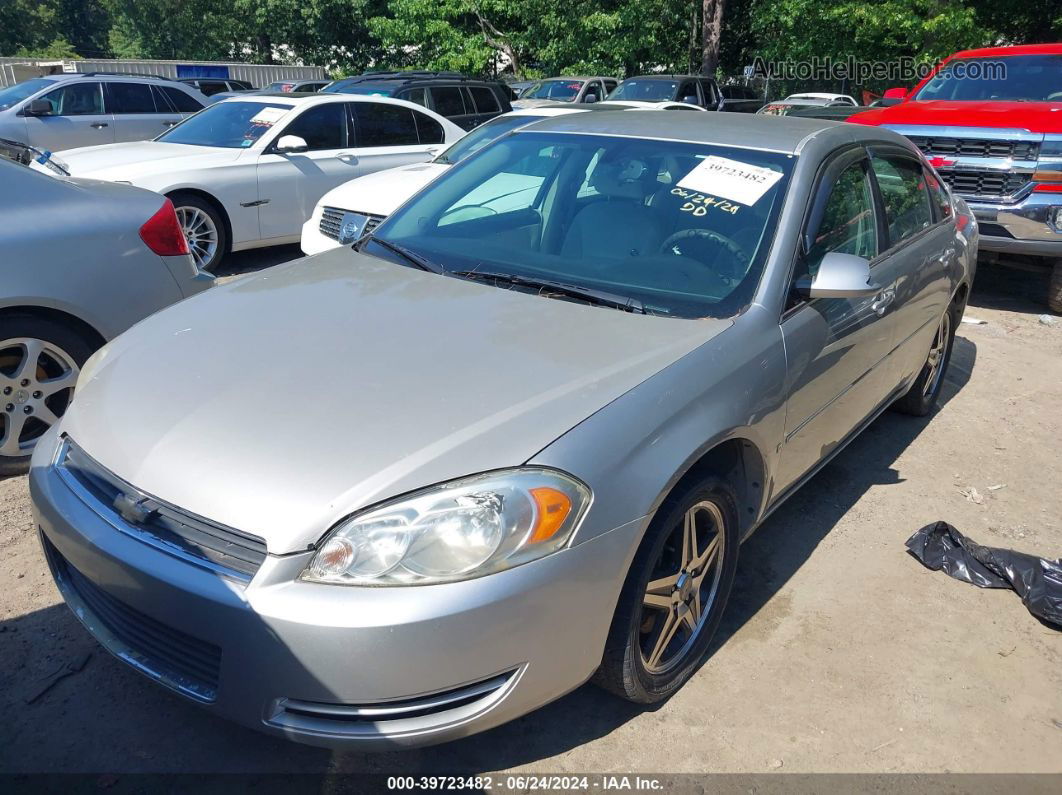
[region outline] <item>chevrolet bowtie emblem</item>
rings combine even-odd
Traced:
[[[140,524],[148,520],[155,511],[146,504],[146,498],[137,498],[120,492],[113,501],[113,506],[126,521],[135,524]]]

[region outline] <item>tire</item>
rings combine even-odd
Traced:
[[[1048,306],[1054,312],[1062,314],[1062,257],[1054,261],[1048,289]]]
[[[961,318],[958,306],[953,303],[942,316],[928,354],[926,363],[906,394],[897,400],[892,407],[898,412],[914,416],[927,416],[935,406],[942,388],[952,353],[956,328]],[[935,351],[940,355],[935,367],[933,360]],[[944,337],[944,350],[939,349],[942,333]]]
[[[178,218],[189,244],[189,248],[199,268],[212,273],[228,252],[229,243],[226,225],[217,207],[210,202],[194,194],[176,192],[169,196],[174,206]]]
[[[736,499],[730,486],[715,476],[705,478],[671,497],[661,506],[646,533],[627,576],[610,629],[600,668],[594,675],[595,684],[629,701],[646,704],[655,703],[670,697],[693,675],[704,657],[718,627],[729,595],[737,566],[739,537]],[[694,556],[683,553],[687,514],[694,509],[697,543]],[[708,557],[702,569],[683,565],[684,560]],[[664,638],[660,655],[662,637],[672,624],[678,626],[670,643]],[[700,600],[700,618],[692,608],[695,592]],[[680,569],[702,577],[698,588],[696,576],[683,578]],[[714,556],[708,553],[712,544],[716,544]],[[722,539],[721,553],[714,538]],[[653,582],[660,585],[648,592]],[[679,613],[683,604],[688,612]],[[673,568],[677,575],[667,576]]]
[[[70,402],[80,369],[95,349],[95,343],[70,327],[54,320],[27,315],[12,315],[0,319],[0,477],[21,474],[28,470],[31,455],[37,439],[62,416]]]

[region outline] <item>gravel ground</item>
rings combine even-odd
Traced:
[[[927,421],[886,414],[774,515],[742,550],[736,590],[712,657],[679,694],[655,710],[636,709],[588,685],[508,726],[440,748],[381,755],[339,754],[280,741],[219,720],[150,683],[101,651],[62,604],[45,568],[34,531],[24,477],[0,481],[0,547],[4,555],[0,623],[0,770],[11,772],[361,772],[444,773],[516,770],[546,772],[1062,772],[1062,634],[1035,621],[1010,591],[984,591],[925,569],[906,553],[902,542],[919,526],[944,518],[978,541],[1057,558],[1062,552],[1062,418],[1062,318],[1048,326],[1037,321],[1044,309],[1028,299],[1045,287],[1029,272],[984,267],[967,314],[988,322],[961,326],[939,413]],[[31,704],[26,702],[49,674],[90,652],[89,663]],[[297,255],[291,248],[241,255],[229,268],[250,271]]]

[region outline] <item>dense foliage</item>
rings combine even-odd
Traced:
[[[713,67],[717,45],[719,70],[733,75],[757,56],[770,60],[803,60],[814,56],[886,61],[902,57],[934,59],[962,47],[1062,39],[1062,8],[1053,0],[1054,10],[1019,0],[573,0],[560,4],[553,0],[0,0],[0,55],[216,59],[317,63],[341,74],[385,66],[454,69],[480,74],[501,71],[530,75],[585,72],[621,75],[655,69],[683,72]]]

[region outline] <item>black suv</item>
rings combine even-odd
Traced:
[[[741,99],[726,97],[714,79],[709,77],[686,75],[654,75],[634,76],[623,81],[607,97],[607,101],[647,101],[651,102],[672,101],[684,102],[711,110],[754,112],[764,103],[751,99]]]
[[[390,72],[368,73],[335,81],[323,89],[322,93],[346,93],[385,96],[410,101],[433,110],[464,129],[469,130],[503,113],[511,111],[510,92],[499,83],[473,78],[454,72],[398,71]]]

